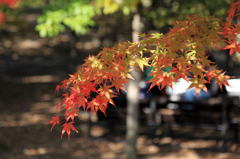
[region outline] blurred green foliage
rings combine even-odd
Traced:
[[[36,30],[39,31],[41,37],[51,37],[55,36],[69,28],[74,31],[78,34],[84,34],[88,32],[90,27],[95,25],[94,17],[98,15],[107,14],[111,14],[115,13],[119,11],[123,12],[123,15],[129,15],[137,10],[140,6],[142,14],[146,21],[151,22],[156,30],[170,25],[177,19],[182,19],[186,16],[191,14],[198,15],[206,16],[213,15],[219,18],[225,17],[227,10],[229,6],[228,4],[230,0],[49,0],[49,4],[44,7],[44,11],[42,15],[38,18],[38,25],[36,26]],[[44,0],[37,0],[36,3],[40,3]]]
[[[95,25],[93,18],[98,15],[105,14],[111,14],[116,12],[122,10],[125,15],[128,15],[135,10],[138,4],[143,1],[150,1],[148,0],[130,0],[132,1],[126,0],[67,0],[69,1],[63,0],[52,0],[49,4],[44,10],[44,13],[38,19],[38,25],[36,26],[36,30],[39,31],[41,37],[52,37],[57,35],[62,32],[68,27],[72,30],[79,34],[84,34],[88,32],[91,26]]]
[[[145,13],[146,16],[153,21],[153,23],[156,28],[160,28],[165,26],[168,25],[172,25],[175,20],[177,19],[181,20],[185,17],[189,15],[211,16],[214,16],[223,19],[226,17],[226,13],[229,7],[230,0],[160,0],[153,0],[154,2],[154,9],[148,10]]]
[[[56,1],[51,1],[51,2],[45,9],[45,11],[43,15],[41,15],[38,19],[38,25],[36,26],[36,30],[39,31],[41,37],[52,37],[57,35],[62,32],[68,27],[72,30],[79,34],[84,34],[88,32],[90,26],[93,26],[95,23],[93,19],[93,17],[97,14],[98,10],[94,5],[93,5],[91,0],[54,0]]]
[[[33,0],[35,1],[31,0],[21,0],[20,6],[18,7],[22,8],[26,7],[33,8],[45,7],[46,3],[45,4],[46,0]]]

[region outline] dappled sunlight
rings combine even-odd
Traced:
[[[44,40],[35,40],[31,39],[27,39],[22,41],[17,42],[16,46],[18,50],[19,49],[39,49],[41,48],[43,43],[41,42]]]
[[[212,140],[208,141],[199,139],[200,140],[189,141],[185,141],[181,143],[181,147],[183,148],[194,149],[194,148],[201,149],[211,147],[213,147],[217,145],[217,141],[210,141]]]
[[[39,83],[46,83],[59,82],[61,79],[61,77],[54,75],[36,75],[34,76],[17,77],[12,77],[6,76],[2,77],[3,80],[8,81],[20,83],[24,84]]]
[[[24,20],[28,23],[36,23],[37,17],[38,17],[37,14],[25,14],[24,16]]]
[[[42,124],[46,125],[49,121],[51,119],[47,116],[42,114],[24,113],[22,115],[18,117],[11,115],[2,115],[0,122],[0,127],[18,127],[32,125],[38,124]]]
[[[199,155],[195,152],[193,150],[189,150],[183,149],[176,153],[172,153],[162,157],[160,158],[164,159],[200,159]]]
[[[4,47],[9,48],[13,45],[12,41],[8,40],[4,40],[2,44]]]
[[[164,138],[160,138],[159,141],[161,144],[171,144],[173,141],[174,140],[170,137],[162,137]],[[155,142],[156,142],[156,141],[155,140]]]
[[[48,40],[48,45],[51,47],[55,47],[62,43],[69,43],[70,39],[71,41],[71,36],[70,35],[62,34],[64,35],[60,35],[60,36],[56,38],[52,38],[49,42]]]
[[[143,145],[139,145],[137,146],[139,154],[140,155],[149,155],[154,154],[158,153],[156,154],[160,153],[160,149],[161,150],[158,146],[154,145],[147,145],[149,146]]]
[[[91,41],[81,42],[77,42],[76,44],[76,48],[80,50],[90,50],[94,49],[99,48],[101,41],[100,43],[99,39],[92,39]]]
[[[48,149],[50,148],[46,148],[40,147],[35,149],[33,148],[27,148],[23,150],[23,153],[27,156],[31,156],[44,155],[48,153],[48,152],[52,152]]]
[[[103,136],[107,133],[107,129],[99,126],[94,126],[92,127],[91,128],[90,133],[92,137],[99,137]]]

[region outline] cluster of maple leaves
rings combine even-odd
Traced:
[[[218,70],[216,66],[206,55],[206,51],[214,49],[229,49],[231,54],[240,50],[240,44],[237,44],[236,37],[240,32],[240,24],[233,24],[233,20],[240,10],[240,0],[236,2],[231,4],[226,23],[221,23],[218,19],[211,17],[202,17],[194,16],[188,17],[183,21],[176,21],[172,29],[166,34],[157,33],[145,35],[141,35],[141,40],[138,42],[131,42],[127,41],[119,43],[111,48],[103,48],[97,56],[92,56],[88,57],[78,71],[62,82],[56,89],[63,92],[61,103],[56,107],[65,113],[63,122],[60,122],[60,117],[54,116],[49,123],[53,127],[58,124],[62,124],[62,136],[66,133],[69,137],[72,131],[79,132],[74,126],[75,119],[80,117],[78,113],[80,109],[96,112],[101,111],[104,115],[109,104],[114,105],[113,98],[117,96],[121,90],[125,91],[125,86],[129,79],[133,79],[130,73],[138,67],[143,71],[145,67],[152,67],[151,78],[148,82],[151,83],[150,89],[154,86],[158,86],[160,90],[167,86],[171,87],[173,82],[177,82],[181,78],[191,82],[190,88],[194,86],[197,96],[201,90],[208,91],[205,85],[214,79],[221,89],[223,85],[228,85],[227,81],[230,77],[226,75],[222,70]]]
[[[20,0],[0,0],[0,9],[4,6],[7,6],[11,8],[14,8],[16,5]],[[0,10],[0,23],[1,25],[5,20],[5,16],[4,12]]]
[[[232,4],[231,3],[231,7],[230,7],[227,19],[227,21],[224,25],[223,29],[222,34],[226,40],[226,43],[229,44],[222,49],[229,49],[230,51],[230,55],[231,55],[236,52],[240,52],[240,45],[237,41],[236,35],[237,36],[238,36],[240,32],[240,28],[239,19],[237,19],[238,21],[238,23],[236,24],[233,23],[233,21],[235,17],[239,17],[240,9],[240,2],[239,0]]]

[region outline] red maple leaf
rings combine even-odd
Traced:
[[[74,110],[66,111],[65,113],[66,119],[68,122],[71,118],[72,122],[76,116],[77,118],[79,116],[78,113],[78,109],[72,109]]]
[[[207,78],[208,82],[209,82],[214,78],[217,76],[216,73],[216,66],[212,66],[210,70],[207,71],[205,75]]]
[[[5,20],[5,14],[2,12],[0,12],[0,24],[2,24]]]
[[[158,86],[158,87],[161,91],[165,86],[169,86],[172,87],[172,82],[176,82],[177,80],[173,75],[172,73],[165,72],[161,70],[155,72],[153,72],[149,75],[154,77],[152,78],[148,81],[146,82],[151,83],[150,87],[148,91],[150,91],[154,86]]]
[[[58,116],[54,116],[54,118],[53,116],[51,122],[50,120],[48,124],[52,124],[51,131],[55,126],[56,125],[60,123],[60,120]]]
[[[105,116],[106,114],[106,110],[109,100],[108,101],[107,97],[100,95],[98,95],[98,96],[88,103],[87,109],[89,109],[93,112],[97,112],[99,109]]]
[[[58,92],[62,86],[61,85],[57,85],[55,89],[56,92]]]
[[[68,136],[69,138],[72,130],[76,132],[77,134],[78,132],[78,131],[73,125],[73,121],[69,122],[67,122],[62,125],[63,129],[62,127],[62,133],[61,137],[66,133]]]
[[[228,49],[230,50],[229,53],[231,55],[236,52],[240,52],[240,44],[236,44],[236,42],[234,42],[228,45],[221,49],[225,50]]]
[[[97,91],[95,87],[96,84],[95,84],[91,82],[86,82],[84,83],[83,83],[80,89],[81,89],[81,93],[85,95],[85,96],[89,96],[91,92],[97,92]]]
[[[124,86],[127,84],[127,80],[125,79],[117,78],[112,81],[112,86],[116,88],[117,92],[121,92],[119,91],[122,90],[126,92],[126,90]]]
[[[236,15],[239,10],[240,5],[240,1],[238,1],[234,2],[233,0],[231,1],[235,3],[231,4],[231,6],[228,12],[228,16],[227,21],[229,23],[231,23],[233,19]]]
[[[77,103],[76,103],[80,109],[80,107],[83,107],[84,111],[86,107],[86,105],[87,101],[88,102],[87,98],[86,98],[83,96],[78,96],[77,101]]]

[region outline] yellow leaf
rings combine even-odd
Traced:
[[[145,66],[149,66],[148,62],[148,58],[136,58],[135,61],[137,65],[138,63],[138,65],[143,72],[144,65]]]
[[[131,74],[128,73],[127,76],[127,78],[134,80],[134,79]]]

